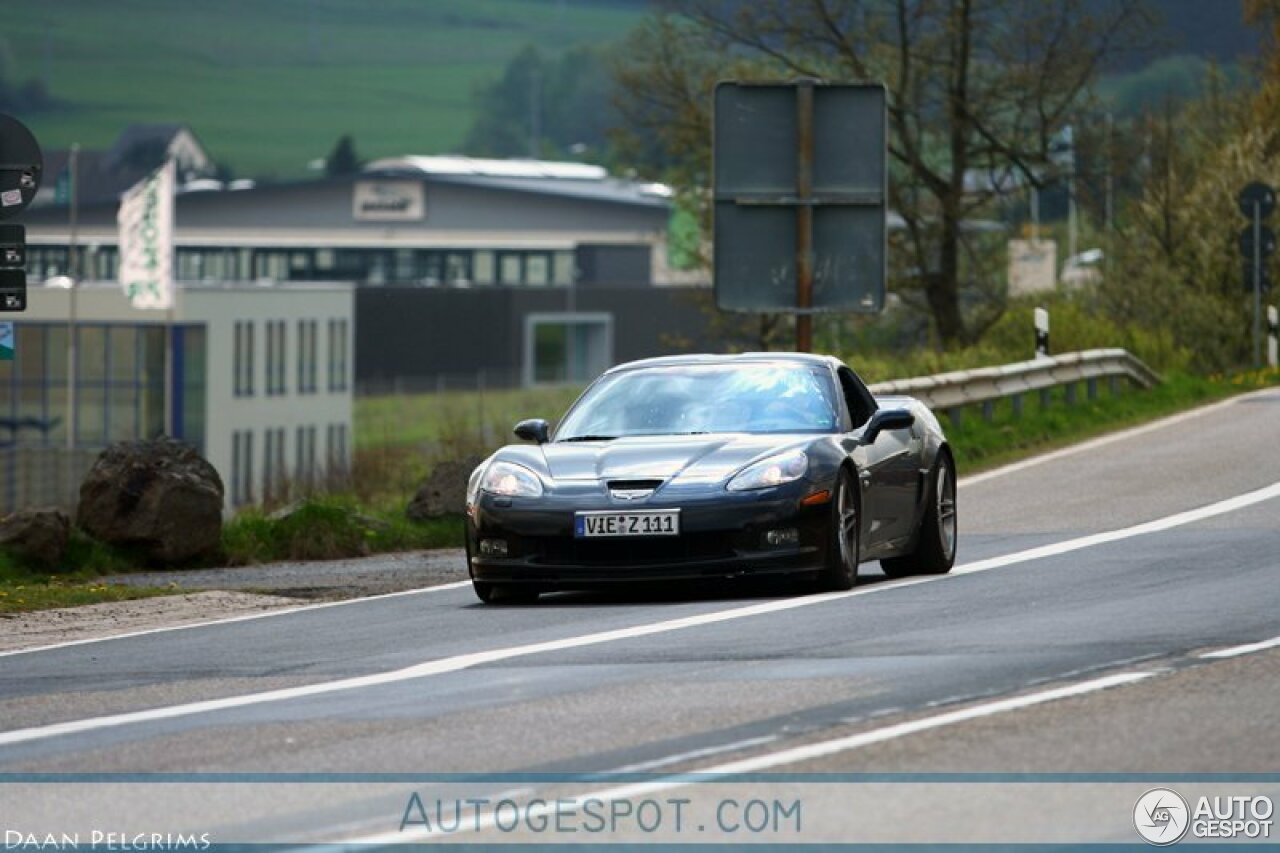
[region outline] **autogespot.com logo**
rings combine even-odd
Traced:
[[[1174,791],[1163,788],[1157,788],[1146,792],[1138,800],[1134,809],[1134,823],[1137,830],[1144,840],[1155,845],[1168,845],[1179,841],[1186,834],[1190,821],[1189,809],[1185,800]]]

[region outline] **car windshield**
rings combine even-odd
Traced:
[[[828,371],[824,367],[767,363],[670,365],[632,369],[605,376],[592,386],[567,415],[558,432],[556,441],[607,439],[630,436],[741,432],[749,433],[834,432],[838,424],[835,390]]]

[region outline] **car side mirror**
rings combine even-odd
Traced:
[[[915,421],[914,413],[905,409],[886,409],[878,410],[872,415],[865,428],[862,441],[866,444],[873,443],[881,431],[891,431],[911,428]]]
[[[549,437],[549,423],[543,419],[528,419],[518,422],[514,428],[514,433],[518,438],[540,444],[547,442]]]

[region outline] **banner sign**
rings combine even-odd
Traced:
[[[119,281],[133,307],[143,309],[167,309],[173,306],[173,235],[176,168],[173,161],[169,161],[153,174],[128,190],[122,197],[117,219],[119,228]]]

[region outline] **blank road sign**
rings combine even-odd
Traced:
[[[854,311],[872,313],[882,310],[885,294],[887,141],[885,88],[878,84],[826,84],[816,81],[762,84],[720,83],[715,91],[714,150],[714,273],[717,304],[725,310],[767,312]],[[810,245],[811,289],[808,306],[801,305],[801,246]]]

